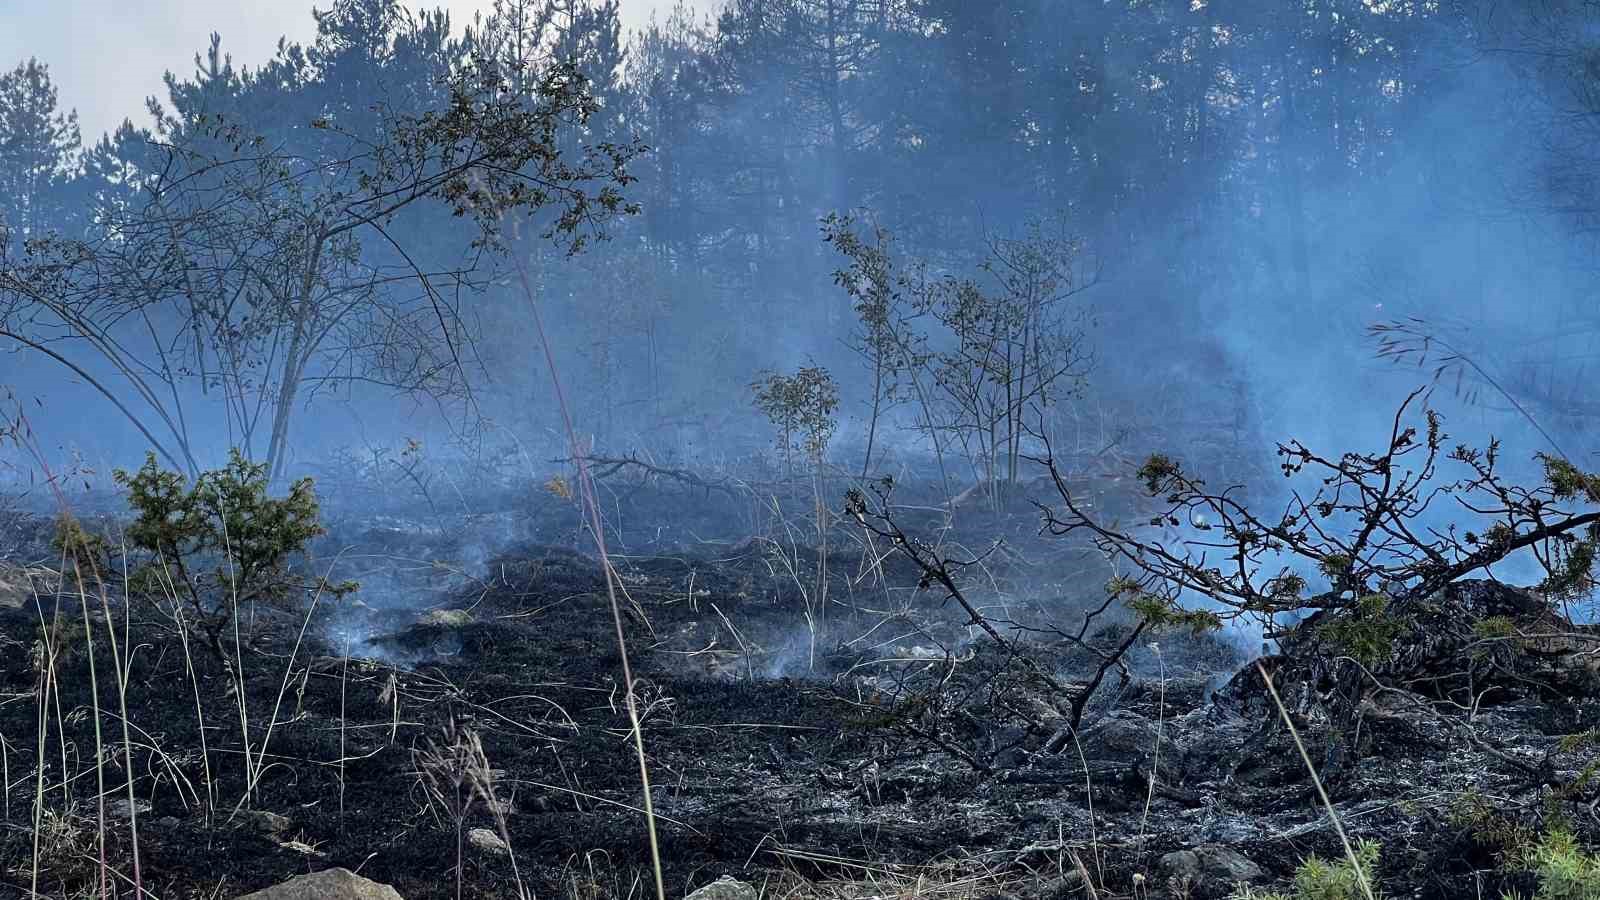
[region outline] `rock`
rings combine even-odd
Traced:
[[[427,612],[419,618],[418,625],[449,628],[463,628],[473,623],[473,617],[469,611],[458,609],[435,609]]]
[[[0,608],[19,609],[37,594],[49,594],[54,590],[60,579],[58,574],[48,569],[20,567],[0,564]]]
[[[267,836],[280,834],[288,830],[292,824],[290,820],[283,815],[263,810],[250,810],[237,813],[233,818],[234,827],[246,830],[251,830]]]
[[[730,876],[724,875],[715,882],[703,886],[688,894],[684,900],[757,900],[758,892],[752,885],[735,879]]]
[[[1180,850],[1162,856],[1157,863],[1158,870],[1175,896],[1192,896],[1198,898],[1219,898],[1231,896],[1240,882],[1255,882],[1264,875],[1260,867],[1238,852],[1219,846],[1209,845],[1190,850]]]
[[[1198,852],[1202,875],[1227,883],[1230,890],[1240,882],[1253,882],[1263,877],[1263,870],[1251,860],[1238,852],[1221,846],[1201,847]]]
[[[1083,741],[1085,754],[1092,758],[1141,760],[1154,754],[1159,732],[1156,725],[1148,719],[1126,710],[1119,710],[1109,715],[1085,734]]]
[[[237,900],[402,900],[401,895],[391,886],[372,881],[343,868],[333,868],[310,874],[297,876],[280,884],[239,897]]]
[[[1181,850],[1165,854],[1158,860],[1157,867],[1161,874],[1171,880],[1180,882],[1185,881],[1192,882],[1198,880],[1201,871],[1198,856],[1193,850]]]
[[[1058,876],[1043,878],[1020,887],[1015,895],[1022,900],[1067,900],[1084,896],[1084,878],[1078,871],[1067,871]]]
[[[1167,723],[1163,725],[1130,710],[1116,710],[1085,731],[1081,740],[1083,757],[1096,781],[1141,799],[1148,789],[1152,769],[1159,763],[1157,790],[1167,797],[1183,780],[1173,767],[1181,758],[1180,734]],[[1068,741],[1061,753],[1074,760],[1078,759],[1078,748]]]
[[[115,800],[107,804],[106,811],[111,818],[121,820],[127,820],[131,818],[129,801],[125,798]],[[151,812],[152,806],[148,801],[137,800],[131,809],[141,816]]]
[[[467,834],[468,843],[475,848],[482,851],[498,855],[508,855],[511,849],[502,838],[494,831],[488,828],[479,827],[470,829]]]

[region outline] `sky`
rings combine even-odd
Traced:
[[[305,42],[316,33],[310,7],[331,5],[331,0],[0,0],[0,65],[8,69],[32,56],[49,65],[64,109],[77,108],[86,145],[127,118],[144,125],[144,98],[163,95],[162,73],[168,70],[189,75],[194,54],[207,48],[211,31],[221,32],[223,49],[239,64],[252,66],[272,56],[279,36]],[[663,17],[673,0],[621,0],[625,28],[640,28],[657,9]],[[418,5],[446,7],[457,28],[470,21],[474,12],[491,6],[491,0],[430,0]]]

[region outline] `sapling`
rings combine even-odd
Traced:
[[[892,233],[878,225],[859,231],[856,218],[834,214],[822,220],[823,238],[849,262],[833,278],[852,300],[859,325],[848,343],[870,366],[872,392],[863,480],[869,470],[880,418],[908,387],[922,409],[918,427],[930,436],[944,478],[944,446],[950,441],[964,452],[992,509],[997,513],[1016,484],[1032,438],[1030,419],[1078,391],[1093,362],[1086,335],[1087,310],[1068,301],[1097,283],[1081,242],[1067,233],[1059,219],[1034,220],[1019,237],[984,236],[982,261],[972,275],[941,274],[927,262],[894,253]]]
[[[218,661],[226,659],[222,638],[227,628],[236,627],[240,608],[261,602],[288,609],[313,590],[341,596],[357,588],[353,582],[336,583],[301,576],[291,568],[292,559],[305,553],[311,540],[324,533],[311,479],[294,481],[283,498],[270,497],[267,466],[250,462],[234,450],[226,467],[201,474],[190,486],[181,473],[161,469],[152,453],[138,472],[115,471],[114,479],[128,490],[128,501],[137,516],[125,531],[130,549],[143,557],[130,566],[129,585],[133,595],[180,603],[188,608],[188,622],[199,630]]]
[[[797,440],[811,466],[814,510],[815,510],[819,558],[814,603],[807,610],[808,618],[818,622],[826,618],[827,596],[827,548],[828,512],[824,497],[825,458],[828,445],[837,427],[836,412],[839,401],[837,385],[826,369],[819,367],[802,367],[793,376],[770,372],[765,379],[754,384],[755,404],[779,430],[778,446],[784,453],[786,467],[791,468]]]
[[[856,218],[835,213],[822,219],[823,239],[848,261],[847,266],[834,272],[834,282],[851,298],[858,325],[847,343],[870,367],[872,386],[866,444],[860,475],[864,481],[869,475],[878,432],[884,414],[899,401],[907,383],[923,401],[925,417],[928,413],[925,393],[916,377],[930,358],[910,320],[916,313],[909,306],[906,295],[920,280],[892,253],[893,235],[884,227],[873,222],[869,236],[858,232]],[[943,473],[943,453],[938,431],[928,428]]]

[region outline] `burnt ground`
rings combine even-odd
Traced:
[[[944,540],[983,557],[966,586],[1013,644],[1005,649],[965,622],[891,547],[865,546],[842,529],[830,537],[829,604],[805,624],[819,558],[801,523],[750,497],[656,485],[611,494],[608,508],[667,886],[674,896],[728,873],[755,882],[885,880],[935,871],[979,896],[1221,896],[1238,874],[1280,884],[1308,853],[1337,858],[1340,845],[1289,736],[1235,639],[1179,633],[1143,636],[1091,700],[1077,733],[1063,728],[1070,699],[1130,627],[1114,608],[1089,624],[1086,647],[1062,638],[1103,602],[1104,575],[1085,554],[1035,539],[1031,516],[966,513]],[[473,516],[394,510],[384,515],[328,510],[331,532],[310,564],[362,580],[363,591],[337,604],[319,602],[299,646],[300,617],[263,609],[251,615],[240,704],[227,669],[196,644],[190,656],[158,610],[112,596],[113,617],[128,622],[128,702],[142,883],[160,898],[234,896],[309,870],[345,865],[415,898],[454,896],[457,826],[428,791],[418,754],[445,741],[447,727],[480,738],[518,870],[538,896],[639,896],[648,882],[648,848],[605,574],[581,543],[575,509],[553,492],[532,491],[501,509]],[[1556,790],[1529,772],[1571,780],[1589,760],[1559,742],[1600,722],[1597,694],[1532,688],[1486,693],[1464,732],[1446,699],[1411,693],[1365,714],[1354,746],[1302,701],[1298,723],[1350,834],[1382,844],[1381,882],[1390,896],[1461,897],[1531,886],[1525,876],[1502,871],[1496,836],[1546,814]],[[57,898],[98,892],[94,717],[82,613],[72,596],[55,592],[45,519],[14,519],[0,597],[0,725],[6,777],[0,894],[28,887],[38,840],[41,890]],[[123,896],[133,872],[114,668],[102,621],[92,618],[108,795],[107,855]],[[469,897],[515,897],[510,856],[468,844],[462,873]],[[42,630],[59,613],[58,656],[45,717],[43,827],[32,824],[38,779]],[[466,812],[461,829],[498,827],[481,803]],[[926,531],[939,520],[907,500],[907,524]],[[1172,852],[1217,847],[1197,868]],[[1070,693],[1054,697],[1036,674],[1046,672]],[[257,762],[257,784],[248,789],[245,756]],[[1574,827],[1594,838],[1579,804]]]

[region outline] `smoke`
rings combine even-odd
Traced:
[[[938,23],[851,44],[862,56],[826,96],[814,60],[731,5],[726,34],[702,23],[693,8],[633,43],[624,73],[631,83],[608,112],[654,146],[630,188],[645,210],[574,261],[549,253],[538,260],[539,285],[583,431],[596,447],[707,466],[770,451],[771,429],[750,409],[748,384],[760,371],[826,365],[845,393],[834,461],[853,472],[867,432],[870,374],[844,343],[855,313],[830,276],[842,263],[817,237],[816,218],[837,208],[867,207],[937,273],[980,276],[987,241],[1058,213],[1081,238],[1101,280],[1073,300],[1096,356],[1084,387],[1046,412],[1076,465],[1126,466],[1148,452],[1168,452],[1214,484],[1243,484],[1254,507],[1279,510],[1294,486],[1277,474],[1276,443],[1293,438],[1327,454],[1381,449],[1399,402],[1423,384],[1453,440],[1479,446],[1498,438],[1512,478],[1538,478],[1532,455],[1554,440],[1581,466],[1593,462],[1594,434],[1578,393],[1597,354],[1592,239],[1571,216],[1571,183],[1551,176],[1552,154],[1588,134],[1551,113],[1569,100],[1508,55],[1480,52],[1488,35],[1513,45],[1528,28],[1455,12],[1403,15],[1358,2],[1341,11],[1353,24],[1234,14],[1204,3],[1162,12],[1156,5],[1015,4],[1013,21],[958,4],[925,4]],[[494,284],[470,301],[478,328],[471,412],[359,383],[315,394],[297,421],[290,472],[315,474],[352,519],[423,505],[458,524],[448,558],[477,578],[505,547],[536,536],[498,499],[558,471],[565,452],[518,307]],[[139,31],[118,54],[77,50],[65,38],[72,6],[15,13],[59,79],[64,104],[81,106],[91,135],[140,106],[120,90],[159,93],[160,71],[190,72],[190,57],[216,29],[242,65],[270,56],[263,35],[310,36],[310,16],[196,10],[171,1],[148,13],[182,28]],[[110,465],[137,462],[145,443],[102,399],[43,360],[10,356],[1,378],[52,411],[39,425],[43,441]],[[895,474],[933,480],[933,452],[907,384],[874,439]],[[1413,317],[1471,361],[1445,371],[1380,359],[1369,326]],[[202,385],[188,385],[190,424],[202,463],[220,461],[235,436]],[[405,606],[418,588],[367,574],[366,601],[379,609]],[[421,443],[437,480],[420,486],[395,464],[408,438]],[[389,462],[337,476],[340,461],[385,447]],[[1517,557],[1495,567],[1505,580],[1537,580],[1529,559]],[[624,25],[641,26],[654,4],[628,2]],[[776,654],[773,671],[789,671],[801,650],[797,643]],[[958,490],[973,478],[970,460],[951,459]],[[1442,503],[1428,524],[1443,528],[1463,511]],[[430,533],[428,522],[393,522],[395,532]],[[1182,68],[1204,52],[1216,55],[1210,69]],[[450,4],[458,29],[475,4]],[[1594,23],[1579,19],[1574,33],[1592,42]]]

